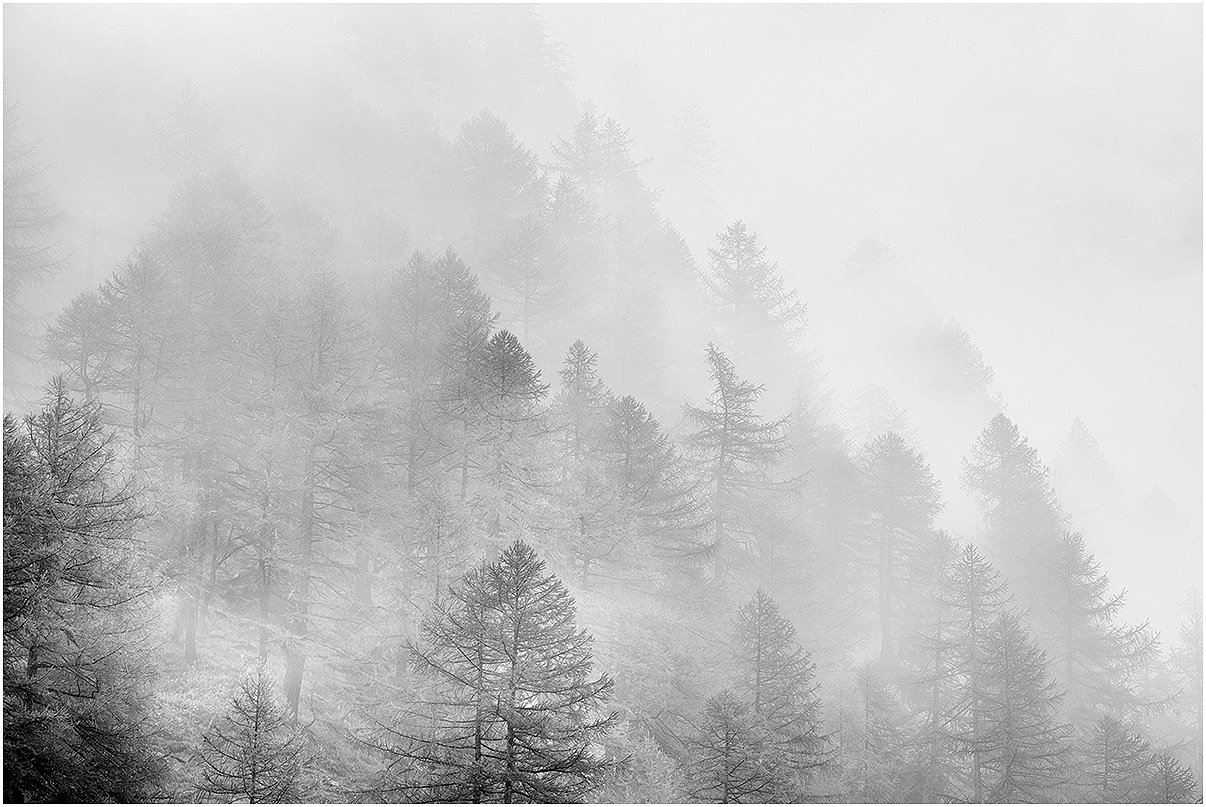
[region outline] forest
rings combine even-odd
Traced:
[[[465,43],[439,25],[452,11],[337,16],[342,44],[389,101],[374,105],[319,86],[325,108],[295,140],[281,133],[282,167],[264,171],[196,84],[181,86],[144,132],[162,197],[125,256],[43,322],[21,307],[78,266],[38,141],[6,87],[4,115],[4,360],[35,379],[4,415],[4,798],[5,802],[1189,803],[1202,801],[1202,609],[1200,589],[1166,592],[1181,604],[1179,631],[1134,619],[1094,548],[1101,519],[1085,503],[1120,497],[1095,436],[1076,419],[1056,458],[1039,456],[968,328],[939,314],[907,328],[887,315],[871,345],[933,394],[933,410],[906,410],[882,383],[838,392],[811,330],[816,312],[752,220],[716,218],[716,150],[705,114],[687,106],[668,123],[669,164],[656,166],[626,123],[575,92],[568,64],[533,8],[510,7],[468,23]],[[853,300],[914,301],[892,246],[871,234],[847,246],[838,281]],[[952,477],[932,464],[924,437],[956,417],[977,422]],[[975,530],[961,535],[941,526],[955,491],[976,504]],[[496,108],[524,115],[523,130],[549,136],[527,143]]]

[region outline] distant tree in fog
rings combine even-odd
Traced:
[[[806,323],[806,308],[794,290],[787,290],[777,264],[770,262],[766,256],[767,249],[744,221],[738,220],[716,236],[716,247],[709,248],[709,265],[702,275],[710,300],[717,310],[727,317],[738,334],[753,326],[757,337],[767,340],[783,339],[793,346],[799,341]]]
[[[39,156],[37,143],[27,139],[17,102],[6,98],[4,103],[3,192],[3,331],[6,363],[14,365],[37,358],[37,342],[33,313],[28,308],[31,294],[56,276],[65,265],[65,254],[57,233],[63,216],[49,197],[43,164]],[[6,387],[14,382],[11,370],[6,373]]]
[[[1122,721],[1114,717],[1103,717],[1082,735],[1075,762],[1077,771],[1075,799],[1089,803],[1132,803],[1145,801],[1148,795],[1145,791],[1152,758],[1148,742],[1140,734]]]
[[[753,526],[765,512],[765,504],[778,488],[772,473],[785,450],[784,419],[766,420],[756,408],[765,388],[740,379],[728,357],[713,345],[707,347],[707,361],[712,390],[704,407],[684,406],[684,417],[693,430],[685,440],[686,447],[703,477],[707,500],[709,547],[717,577],[730,577],[738,572],[743,559],[759,555],[759,533]]]
[[[879,436],[866,446],[859,458],[867,507],[870,517],[870,562],[875,569],[878,582],[877,606],[881,635],[881,658],[893,656],[893,641],[898,629],[899,614],[896,604],[909,584],[907,577],[910,562],[924,543],[942,506],[938,490],[938,484],[923,457],[893,431]]]

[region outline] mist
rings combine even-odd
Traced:
[[[213,750],[237,744],[238,720],[213,736],[227,702],[279,712],[275,776],[258,794],[286,801],[470,800],[703,801],[1159,800],[1157,791],[1110,792],[1081,775],[1113,739],[1145,748],[1132,781],[1182,781],[1173,801],[1200,798],[1202,494],[1202,18],[1197,6],[541,5],[537,6],[5,6],[5,489],[28,490],[56,427],[112,454],[90,483],[130,508],[95,540],[134,547],[95,571],[110,586],[146,583],[135,611],[97,607],[130,630],[118,641],[131,666],[156,647],[162,669],[129,691],[155,693],[124,800],[239,800]],[[557,697],[581,698],[591,716],[545,760],[553,774],[491,779],[431,750],[441,731],[465,726],[450,629],[485,579],[535,586],[550,574],[594,648],[562,633],[547,639],[580,662]],[[1044,759],[1021,785],[966,748],[998,739],[937,734],[941,716],[919,691],[962,640],[931,630],[961,595],[958,580],[1001,580],[999,642],[1046,654],[1041,675],[1000,686],[1048,692],[1042,740],[999,739],[1003,749]],[[773,716],[743,688],[760,676],[743,638],[769,626],[796,687]],[[708,767],[710,730],[742,735],[766,781],[746,793]],[[53,584],[10,571],[6,550],[5,620],[38,637],[59,613],[32,606]],[[36,496],[8,507],[5,545],[39,533]],[[32,772],[5,799],[94,800],[96,791],[39,790]],[[37,667],[41,645],[26,646],[27,693],[51,686]],[[982,695],[951,679],[949,708],[979,708]],[[847,750],[869,735],[886,745],[875,763]],[[1086,599],[1073,613],[1051,604],[1072,589]],[[940,739],[951,747],[941,762],[916,750]],[[5,733],[57,732],[35,721],[8,726]]]

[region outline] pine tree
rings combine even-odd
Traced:
[[[240,690],[231,701],[228,711],[203,736],[200,752],[201,775],[197,785],[198,792],[208,800],[273,804],[299,801],[302,797],[303,766],[307,764],[304,741],[298,728],[290,722],[283,707],[276,699],[276,683],[261,665],[255,674],[245,675],[239,684]]]
[[[917,552],[941,507],[936,481],[922,455],[908,446],[899,434],[891,431],[878,437],[865,447],[860,459],[867,505],[871,520],[872,563],[877,572],[878,584],[877,600],[881,638],[881,656],[887,658],[893,655],[893,641],[899,616],[896,602],[899,598],[898,589],[908,588],[906,580],[903,586],[900,579],[907,571],[908,562]]]
[[[684,417],[696,430],[686,438],[686,445],[704,478],[706,494],[710,498],[708,514],[710,538],[708,550],[713,556],[716,578],[731,577],[740,571],[740,565],[760,556],[768,548],[758,546],[756,524],[764,516],[770,493],[781,489],[771,475],[786,446],[783,430],[786,419],[767,421],[755,410],[765,388],[740,380],[729,358],[713,345],[708,345],[707,360],[713,388],[705,407],[683,406]]]
[[[750,705],[754,716],[765,728],[767,742],[778,750],[799,776],[827,761],[826,738],[823,732],[814,666],[808,654],[798,644],[795,628],[781,612],[777,603],[762,590],[758,590],[752,599],[739,609],[734,625],[732,651],[737,673],[734,692]]]
[[[575,603],[557,577],[544,574],[544,564],[526,544],[516,541],[496,561],[484,563],[458,582],[422,622],[419,642],[411,647],[418,672],[429,686],[397,725],[388,727],[376,745],[393,758],[390,767],[405,762],[400,779],[383,782],[382,791],[400,793],[413,800],[493,802],[577,802],[600,784],[610,765],[596,750],[596,744],[611,729],[614,717],[601,713],[614,685],[607,675],[592,676],[591,636],[577,627]]]
[[[780,754],[768,741],[750,706],[732,692],[726,690],[709,699],[704,708],[697,731],[688,742],[691,758],[688,767],[688,794],[691,801],[707,803],[768,803],[790,800],[790,770]]]
[[[155,798],[163,774],[147,716],[147,700],[155,667],[147,649],[148,600],[155,583],[132,532],[142,515],[134,488],[117,475],[112,437],[103,427],[100,406],[93,401],[75,402],[58,378],[48,389],[43,409],[20,425],[10,416],[4,418],[4,801],[66,802],[141,801]]]

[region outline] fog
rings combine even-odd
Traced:
[[[338,603],[339,575],[282,549],[281,618],[247,612],[254,545],[264,592],[269,592],[262,543],[218,540],[253,523],[251,467],[231,429],[259,451],[331,424],[355,423],[325,489],[313,478],[266,482],[282,547],[322,534],[324,563],[367,571],[373,608],[404,601],[378,649],[369,639],[332,653],[390,664],[402,640],[437,658],[421,616],[459,576],[522,538],[564,580],[596,642],[596,672],[635,658],[669,670],[665,691],[617,680],[622,741],[601,741],[609,754],[637,753],[651,782],[662,763],[688,781],[661,792],[632,772],[567,790],[524,790],[516,800],[730,801],[688,784],[705,776],[681,726],[737,713],[708,687],[726,664],[690,645],[650,657],[683,614],[646,603],[622,618],[608,612],[632,586],[691,610],[697,596],[712,604],[688,630],[723,635],[756,588],[773,596],[818,670],[815,742],[782,758],[793,786],[743,794],[754,801],[987,799],[977,756],[974,775],[886,770],[854,778],[855,761],[823,746],[864,663],[890,665],[885,680],[908,711],[909,635],[930,618],[907,603],[940,590],[947,561],[896,584],[890,547],[873,560],[873,525],[940,542],[900,551],[907,560],[973,542],[1000,571],[1067,696],[1056,710],[1071,754],[1093,754],[1087,732],[1103,716],[1119,717],[1157,752],[1187,760],[1200,794],[1201,712],[1176,685],[1202,569],[1202,23],[1200,6],[562,5],[538,6],[5,6],[4,15],[6,134],[36,145],[38,205],[16,196],[6,147],[6,205],[59,211],[36,233],[54,257],[34,281],[21,280],[6,212],[4,399],[8,415],[38,412],[52,375],[73,395],[105,406],[121,472],[137,482],[151,516],[130,529],[146,544],[155,578],[153,643],[171,635],[164,694],[235,677],[257,624],[260,660],[277,667],[294,724],[348,708],[330,658],[305,668],[307,625],[323,607],[352,622],[350,607],[295,594],[320,579]],[[535,409],[503,418],[523,458],[461,413],[462,440],[500,452],[494,475],[437,434],[420,402],[442,372],[397,332],[405,304],[416,250],[434,261],[453,248],[546,384]],[[75,325],[69,306],[116,274],[140,250],[169,268],[187,264],[181,244],[251,215],[233,202],[209,219],[199,178],[219,176],[262,202],[273,235],[236,250],[208,309],[151,307],[143,315],[201,323],[189,332],[160,331],[154,380],[134,384],[107,325]],[[681,462],[657,486],[661,510],[606,529],[611,554],[594,556],[561,534],[584,500],[611,514],[611,476],[557,454],[568,417],[578,447],[581,409],[566,352],[581,338],[602,384],[647,406]],[[281,427],[252,404],[271,322],[318,330],[305,312],[325,272],[347,298],[349,327],[339,407]],[[1109,579],[1076,627],[1109,635],[1118,681],[1069,682],[1077,650],[1059,645],[1042,582],[1076,531]],[[343,746],[324,734],[323,781],[278,797],[467,799],[454,777],[387,787],[372,775],[371,753],[399,753],[416,772],[440,770],[397,716],[392,736]],[[762,426],[784,430],[736,488],[708,468],[708,413],[729,360],[737,378],[766,388],[753,405]],[[890,525],[875,502],[876,437],[891,429],[932,469],[935,512]],[[729,225],[743,220],[787,296],[737,300],[712,252],[740,242]],[[974,475],[992,464],[978,448],[1005,439],[1008,424],[1035,451],[996,458],[1051,470],[1016,500]],[[465,455],[461,466],[416,472],[414,435],[405,486],[393,476],[407,428]],[[567,151],[593,112],[628,133],[578,176]],[[1045,791],[1000,790],[992,799],[1109,801],[1122,798],[1052,774]],[[459,548],[430,548],[428,481],[456,506]],[[217,369],[178,386],[165,355],[188,355]],[[514,135],[514,149],[484,135],[465,136],[486,109]],[[197,758],[176,750],[165,787],[180,798]],[[264,480],[326,446],[315,437],[308,453],[262,455]],[[1161,641],[1143,656],[1129,630],[1147,620]],[[553,247],[519,255],[547,214]],[[566,186],[591,210],[581,232],[563,222],[578,215]],[[708,670],[692,690],[689,672],[675,652]],[[305,521],[324,500],[341,515]],[[540,476],[502,484],[513,466]],[[849,494],[844,467],[868,485]],[[804,320],[784,314],[793,298],[804,304]],[[189,590],[193,553],[206,567]],[[738,488],[743,506],[717,504]],[[173,727],[181,748],[200,741]],[[1082,692],[1117,688],[1097,703]]]

